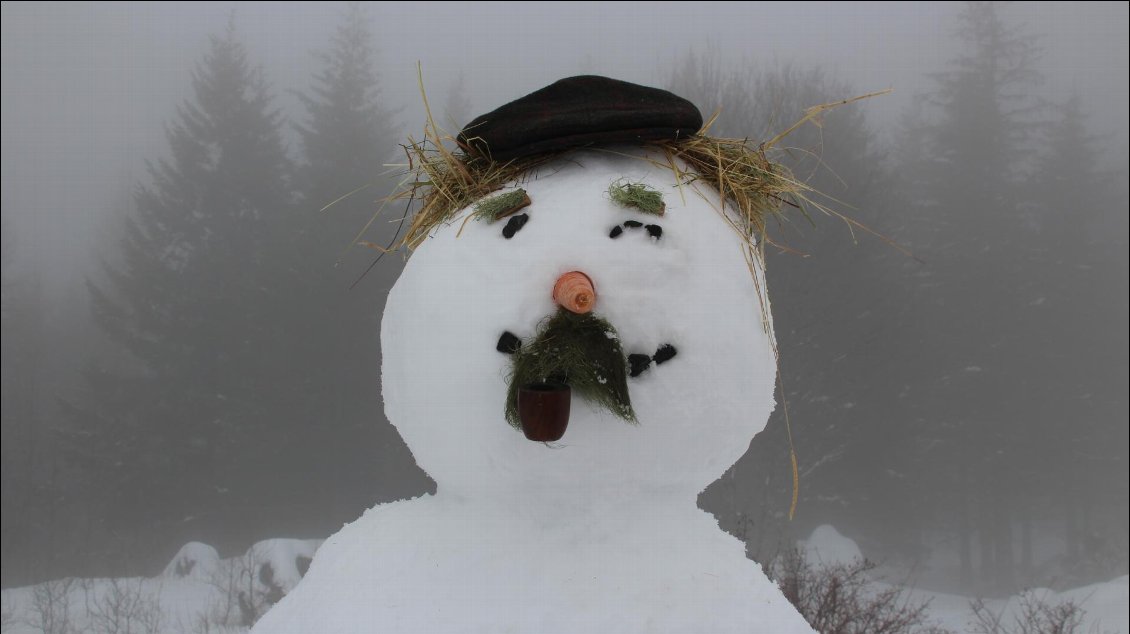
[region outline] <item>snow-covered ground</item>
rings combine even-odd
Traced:
[[[1043,588],[1033,589],[1006,599],[989,599],[982,602],[985,613],[993,615],[1010,632],[1027,630],[1016,626],[1027,606],[1037,602],[1049,606],[1071,603],[1082,610],[1081,621],[1076,630],[1079,634],[1119,633],[1130,634],[1128,576],[1122,576],[1104,583],[1099,583],[1061,592]],[[903,592],[903,599],[909,604],[916,605],[928,602],[928,620],[955,633],[970,631],[975,621],[972,609],[974,598],[907,587]],[[862,553],[854,541],[842,535],[833,526],[825,525],[817,528],[809,539],[796,544],[807,560],[817,566],[826,565],[849,564],[862,558]],[[890,587],[883,583],[876,581],[877,589]]]
[[[212,547],[195,542],[185,545],[160,576],[149,578],[100,579],[70,579],[3,591],[3,633],[18,634],[41,632],[100,632],[126,634],[172,633],[177,634],[245,632],[244,620],[268,608],[279,592],[288,592],[298,583],[321,540],[274,539],[260,542],[239,558],[220,559]],[[1079,634],[1104,633],[1130,634],[1130,579],[1124,577],[1059,593],[1044,589],[1031,590],[1029,595],[1049,604],[1070,601],[1084,610]],[[956,633],[967,632],[972,622],[971,598],[908,588],[904,596],[912,602],[930,601],[929,613],[931,621]],[[860,553],[855,543],[829,526],[822,526],[800,547],[811,562],[848,563]],[[1005,600],[986,600],[984,606],[994,614],[1003,616],[1002,622],[1011,625],[1024,607],[1022,595]]]
[[[3,616],[2,631],[6,634],[42,632],[52,634],[91,632],[109,634],[173,634],[242,632],[299,582],[322,540],[272,539],[257,543],[241,556],[221,559],[213,547],[197,542],[185,544],[161,574],[153,578],[89,579],[71,578],[47,582],[36,586],[4,590],[2,594]]]
[[[1000,622],[1008,627],[1008,631],[1024,631],[1015,625],[1023,612],[1026,601],[1035,600],[1050,606],[1070,602],[1083,610],[1081,622],[1076,630],[1079,634],[1121,633],[1126,634],[1130,631],[1130,620],[1128,616],[1128,576],[1123,576],[1107,582],[1095,584],[1058,593],[1047,589],[1034,589],[1005,600],[985,600],[984,605],[992,614],[1001,618]],[[908,589],[904,595],[912,602],[929,601],[929,613],[935,623],[954,632],[966,632],[972,623],[971,598],[916,589]]]

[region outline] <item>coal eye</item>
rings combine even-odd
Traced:
[[[528,222],[529,218],[528,214],[523,213],[515,216],[511,216],[501,232],[505,239],[510,239]]]
[[[500,337],[496,345],[496,350],[505,354],[512,354],[516,352],[521,348],[522,342],[520,338],[508,331],[504,331]]]
[[[668,342],[659,346],[654,355],[649,355],[636,353],[628,355],[629,367],[629,376],[634,378],[638,376],[649,369],[654,361],[655,366],[663,364],[672,359],[676,356],[677,352],[676,348]]]

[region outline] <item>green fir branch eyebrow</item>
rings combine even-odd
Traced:
[[[486,220],[490,223],[511,215],[533,203],[525,189],[518,188],[505,193],[489,196],[476,203],[472,215],[477,220]]]
[[[636,183],[619,180],[610,184],[608,194],[612,201],[621,207],[628,208],[633,208],[643,213],[662,217],[665,211],[665,205],[662,194],[657,190],[643,183]]]

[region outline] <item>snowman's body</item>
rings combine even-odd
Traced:
[[[740,457],[771,412],[775,367],[761,268],[719,210],[717,194],[705,184],[679,186],[662,155],[615,149],[577,152],[527,175],[519,185],[530,194],[529,221],[511,240],[503,239],[499,223],[467,222],[457,238],[464,215],[437,231],[414,253],[388,299],[382,327],[383,383],[386,412],[438,489],[434,496],[376,507],[324,543],[303,582],[259,623],[256,632],[811,632],[807,625],[733,538],[696,505],[697,495]],[[494,349],[504,330],[526,339],[555,308],[551,295],[554,279],[574,269],[591,277],[598,294],[594,312],[615,327],[625,353],[651,353],[666,342],[678,349],[678,356],[628,381],[639,425],[631,425],[574,397],[568,431],[553,445],[531,442],[503,420],[510,358]],[[659,218],[616,206],[606,193],[611,182],[644,182],[663,193],[667,213]],[[661,226],[660,240],[634,229],[610,239],[610,230],[627,219]]]

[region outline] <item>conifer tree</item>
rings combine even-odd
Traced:
[[[1101,225],[1113,198],[1111,183],[1114,175],[1103,171],[1100,165],[1102,150],[1098,138],[1089,132],[1080,96],[1076,93],[1070,96],[1057,110],[1057,117],[1047,128],[1046,140],[1038,155],[1032,180],[1034,193],[1033,197],[1039,231],[1050,238],[1045,243],[1059,246],[1061,254],[1067,252],[1085,256],[1089,245],[1108,228]]]
[[[1080,96],[1076,93],[1057,109],[1056,117],[1048,126],[1031,181],[1033,193],[1030,215],[1036,234],[1027,248],[1031,304],[1023,327],[1039,354],[1027,375],[1029,382],[1043,386],[1038,397],[1043,416],[1031,421],[1030,461],[1039,465],[1056,464],[1056,470],[1033,469],[1030,478],[1047,493],[1034,501],[1046,514],[1035,519],[1053,520],[1065,544],[1064,559],[1072,564],[1063,572],[1081,584],[1116,573],[1118,549],[1084,556],[1085,541],[1112,546],[1102,534],[1103,523],[1125,516],[1126,494],[1124,449],[1126,445],[1126,419],[1127,345],[1125,290],[1126,254],[1124,201],[1113,188],[1117,176],[1103,168],[1101,139],[1089,132]],[[1027,565],[1031,560],[1031,517],[1025,517],[1022,557]]]
[[[404,206],[382,205],[397,183],[394,169],[388,167],[400,138],[394,111],[383,97],[372,17],[363,5],[353,3],[347,8],[327,50],[316,53],[320,66],[308,91],[300,96],[306,112],[298,127],[302,160],[298,172],[300,206],[287,225],[280,257],[298,299],[282,317],[293,336],[288,345],[291,372],[285,381],[291,393],[299,396],[292,413],[304,420],[289,427],[283,461],[303,469],[280,474],[281,487],[309,498],[319,522],[306,529],[313,533],[328,533],[378,501],[417,494],[428,486],[393,427],[385,420],[381,403],[379,332],[384,298],[400,270],[400,258],[387,258],[351,288],[379,252],[350,244],[356,235],[379,212],[365,238],[386,247],[393,238]]]
[[[460,73],[448,91],[443,109],[443,121],[439,124],[454,136],[465,125],[470,122],[473,116],[471,102],[467,92],[464,73]]]
[[[1019,379],[1030,367],[1039,345],[1022,326],[1031,297],[1026,246],[1034,235],[1027,211],[1032,197],[1028,179],[1041,106],[1033,91],[1043,79],[1036,66],[1038,51],[1034,38],[1011,25],[993,2],[968,2],[959,13],[956,34],[961,50],[938,75],[921,114],[921,130],[906,130],[905,138],[916,138],[922,145],[899,180],[907,186],[908,243],[923,261],[908,318],[923,335],[912,353],[919,362],[906,364],[906,382],[917,395],[910,419],[920,423],[915,433],[922,451],[919,487],[944,493],[930,503],[941,511],[938,519],[956,533],[963,580],[980,582],[982,591],[1012,591],[1015,569],[1012,526],[1026,486],[1015,464],[1000,457],[1016,457],[1016,442],[1024,425],[1041,413],[1028,385]]]
[[[38,404],[43,376],[40,366],[46,343],[43,331],[43,304],[40,278],[37,271],[22,270],[15,257],[16,231],[4,216],[2,239],[2,273],[0,293],[2,368],[0,376],[0,490],[2,497],[0,520],[0,550],[4,564],[0,580],[6,588],[38,581],[46,571],[44,552],[57,545],[49,538],[54,532],[45,509],[54,493],[48,461],[52,453],[50,430]]]
[[[349,215],[354,208],[369,214],[372,210],[372,201],[386,194],[390,184],[385,168],[399,139],[399,131],[393,120],[393,113],[383,97],[377,69],[375,40],[368,12],[359,4],[351,3],[327,50],[315,53],[321,64],[308,93],[299,95],[307,113],[304,123],[298,126],[304,160],[300,170],[299,190],[306,207],[319,209],[334,202],[332,209],[340,215]],[[352,209],[344,212],[339,207],[343,205]],[[358,195],[346,196],[362,188]]]
[[[231,23],[223,35],[211,38],[209,49],[192,73],[192,97],[179,107],[174,121],[167,128],[169,155],[149,165],[150,182],[138,187],[133,198],[134,208],[115,253],[106,255],[102,281],[90,281],[95,321],[122,352],[126,362],[102,360],[87,371],[89,394],[79,400],[71,450],[91,484],[89,496],[101,529],[123,539],[162,534],[166,540],[177,540],[176,531],[199,536],[201,525],[216,529],[248,493],[242,484],[248,470],[241,453],[262,430],[269,406],[259,395],[279,343],[270,321],[281,300],[266,271],[271,222],[291,204],[290,165],[281,136],[281,120],[260,70],[252,65]],[[145,544],[134,542],[130,548],[145,557]]]

